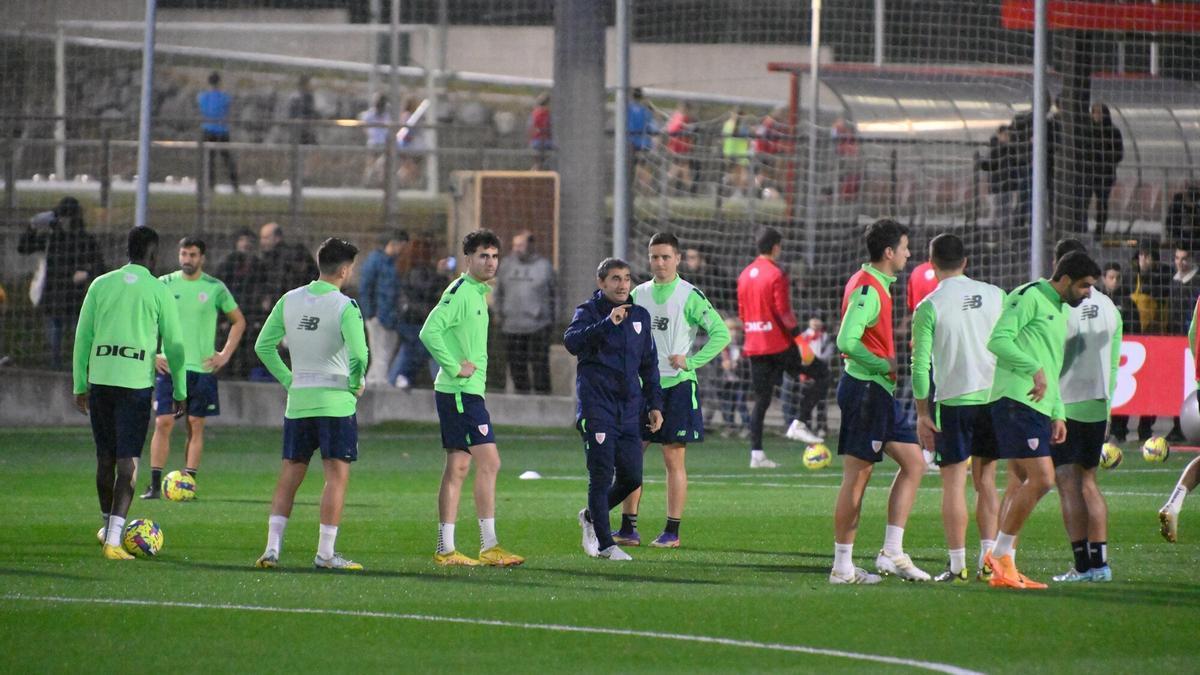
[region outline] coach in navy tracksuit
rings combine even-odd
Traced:
[[[628,561],[629,556],[617,548],[612,538],[608,514],[611,507],[620,503],[642,483],[642,449],[640,421],[646,414],[652,433],[662,425],[662,392],[660,387],[656,351],[650,330],[650,315],[644,308],[628,302],[632,284],[629,265],[624,260],[609,258],[602,262],[597,271],[599,289],[591,299],[578,307],[564,335],[565,348],[578,358],[577,375],[577,426],[584,440],[589,475],[588,508],[579,513],[584,549],[590,556]]]

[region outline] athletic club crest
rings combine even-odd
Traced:
[[[1030,450],[1036,451],[1039,446],[1039,438],[1027,438],[1027,444]]]
[[[209,298],[208,294],[204,292],[200,292],[197,297],[198,302],[202,304],[206,302]]]
[[[873,440],[872,439],[871,444],[873,451],[877,453],[881,452],[883,445],[883,441]]]
[[[477,427],[480,433],[485,436],[488,434],[489,426],[488,424],[482,424]]]
[[[640,334],[642,330],[642,323],[639,321],[633,321],[632,325],[635,331],[635,333]]]
[[[600,432],[595,434],[595,438],[598,444],[603,444],[606,438],[606,433]]]

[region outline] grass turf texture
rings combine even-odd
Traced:
[[[771,439],[769,453],[785,465],[777,471],[750,471],[743,442],[714,439],[689,449],[690,496],[679,550],[631,549],[635,561],[623,564],[589,559],[581,552],[575,514],[585,501],[584,458],[575,433],[501,428],[498,434],[504,463],[499,486],[498,527],[501,543],[530,559],[517,570],[435,568],[436,492],[443,459],[435,426],[391,424],[362,430],[359,462],[353,468],[338,549],[367,567],[357,575],[313,571],[321,477],[318,464],[299,492],[278,570],[261,571],[251,566],[263,547],[270,498],[279,464],[277,431],[211,428],[196,503],[134,502],[129,517],[153,517],[164,529],[165,546],[157,560],[116,563],[102,560],[94,534],[100,524],[93,486],[93,447],[87,429],[0,429],[0,506],[8,526],[0,529],[0,670],[124,670],[133,659],[161,660],[183,651],[185,671],[450,670],[495,666],[580,671],[912,671],[906,666],[752,647],[417,620],[394,615],[429,615],[686,634],[917,659],[990,672],[1090,670],[1172,672],[1194,667],[1194,644],[1181,636],[1200,620],[1200,591],[1192,575],[1200,550],[1200,518],[1193,503],[1184,507],[1181,544],[1169,545],[1159,539],[1155,514],[1189,457],[1174,454],[1164,466],[1144,463],[1128,443],[1124,465],[1101,476],[1111,510],[1110,551],[1116,582],[1016,592],[971,585],[909,584],[890,578],[877,587],[832,587],[826,581],[832,554],[831,517],[840,464],[812,473],[801,468],[799,445]],[[1022,534],[1018,563],[1032,578],[1048,581],[1072,562],[1055,495],[1045,497]],[[938,478],[927,475],[907,530],[906,549],[925,570],[936,573],[945,565]],[[886,490],[895,465],[885,460],[865,498],[855,562],[869,568],[884,534]],[[378,616],[290,613],[192,607],[122,606],[13,599],[13,595],[377,612]],[[640,523],[644,542],[657,535],[664,516],[662,455],[650,448]],[[478,538],[469,488],[464,493],[457,535],[459,549],[474,554]],[[978,538],[971,524],[967,563],[973,572]],[[538,470],[546,479],[522,482],[515,477],[524,469]],[[175,434],[172,466],[181,459],[182,435]],[[137,492],[148,480],[144,461]]]

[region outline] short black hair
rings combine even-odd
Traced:
[[[221,76],[219,72],[213,70],[208,77],[208,84],[212,86],[216,86],[220,84],[221,80]]]
[[[961,267],[966,257],[965,246],[961,238],[951,233],[944,233],[936,236],[930,243],[930,260],[933,266],[940,270],[955,270]]]
[[[408,242],[410,238],[406,230],[400,229],[395,229],[381,233],[378,239],[378,243],[382,247],[393,241]]]
[[[235,241],[243,237],[248,237],[253,239],[257,239],[258,235],[254,231],[247,227],[241,227],[234,233],[234,237]]]
[[[358,253],[358,248],[349,242],[339,238],[331,237],[323,241],[318,250],[318,266],[322,275],[334,275],[342,265],[353,262]]]
[[[468,256],[473,255],[474,252],[480,248],[484,248],[493,247],[500,251],[501,247],[501,241],[495,233],[487,229],[479,229],[469,233],[462,239],[462,249],[464,254]]]
[[[206,245],[204,241],[198,237],[194,236],[184,236],[179,242],[179,248],[189,248],[193,247],[198,248],[202,256],[206,253]]]
[[[870,261],[874,262],[882,260],[888,248],[897,248],[902,238],[908,235],[908,229],[893,219],[887,218],[881,218],[868,226],[865,231],[864,236],[868,251]]]
[[[756,237],[756,245],[758,254],[769,254],[776,245],[780,245],[783,239],[782,234],[777,228],[767,226],[760,229]]]
[[[127,252],[128,256],[131,261],[142,261],[147,259],[151,249],[156,248],[159,241],[159,236],[157,232],[148,226],[139,227],[135,226],[129,231],[127,241]]]
[[[1106,273],[1111,270],[1120,273],[1122,269],[1121,265],[1117,262],[1107,262],[1103,267],[1103,272]]]
[[[1191,245],[1181,240],[1175,242],[1173,246],[1174,250],[1179,251],[1181,250],[1186,252],[1190,256],[1194,253]]]
[[[1052,277],[1055,282],[1065,276],[1075,281],[1082,279],[1089,276],[1099,278],[1102,274],[1100,269],[1096,262],[1083,251],[1071,251],[1057,261]]]
[[[656,232],[649,240],[649,246],[662,245],[671,245],[677,254],[680,250],[680,244],[678,239],[674,234],[667,232]]]
[[[597,269],[597,278],[601,280],[605,279],[611,271],[618,269],[631,269],[629,263],[620,258],[610,257],[603,260],[599,265]]]
[[[1054,260],[1056,261],[1062,258],[1070,252],[1079,251],[1086,253],[1087,251],[1086,245],[1077,238],[1066,237],[1061,239],[1056,243],[1054,251]]]

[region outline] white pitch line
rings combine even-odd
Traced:
[[[462,624],[554,632],[608,635],[678,641],[772,651],[807,654],[903,666],[955,675],[983,675],[979,672],[948,664],[905,658],[795,645],[676,633],[556,624],[545,624],[474,618],[386,612],[316,608],[296,608],[220,603],[204,603],[103,598],[90,598],[9,594],[1,596],[4,600],[72,604],[87,604],[243,611],[291,614],[311,614],[437,623]]]

